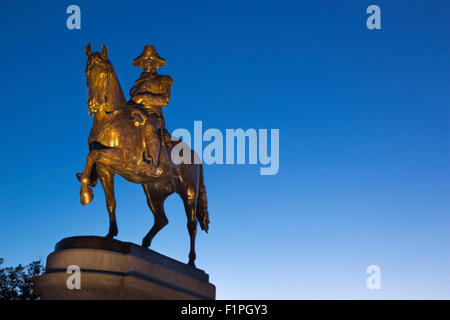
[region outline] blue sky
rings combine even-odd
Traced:
[[[447,1],[192,1],[129,1],[125,3],[101,1],[3,3],[0,15],[0,43],[2,115],[0,121],[2,138],[0,201],[0,255],[8,266],[46,257],[61,238],[77,235],[105,235],[109,224],[102,188],[96,187],[94,202],[83,208],[79,203],[79,184],[73,175],[83,168],[87,151],[87,138],[92,121],[86,108],[85,58],[84,47],[89,41],[97,51],[104,42],[126,94],[140,72],[131,63],[146,44],[153,44],[168,64],[159,71],[174,78],[171,103],[165,110],[167,129],[185,128],[192,130],[194,120],[202,120],[204,129],[251,128],[280,128],[280,172],[273,176],[261,176],[257,165],[226,165],[204,166],[211,221],[210,234],[198,233],[197,266],[209,273],[219,299],[310,299],[333,299],[450,298],[450,202],[449,103],[450,99],[449,30],[450,7]],[[154,221],[140,186],[116,177],[118,239],[139,243]],[[170,223],[154,240],[152,249],[186,262],[189,247],[182,201],[175,194],[168,199],[165,206]],[[381,266],[382,290],[366,289],[366,267],[373,264]],[[372,3],[381,7],[381,30],[367,30],[365,9]],[[66,7],[74,3],[81,7],[81,30],[66,29]]]

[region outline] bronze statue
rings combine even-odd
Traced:
[[[87,80],[89,113],[94,116],[93,125],[88,140],[89,152],[83,173],[78,173],[77,177],[81,183],[80,199],[84,206],[92,201],[93,195],[91,187],[95,187],[99,178],[105,192],[107,208],[110,220],[109,233],[105,236],[113,239],[118,233],[115,214],[116,203],[114,192],[114,175],[119,174],[130,182],[142,184],[147,199],[148,205],[154,216],[154,224],[142,241],[142,246],[149,247],[153,238],[168,222],[163,205],[165,199],[174,192],[178,193],[183,201],[188,221],[188,228],[190,239],[189,265],[195,266],[195,240],[198,220],[202,230],[208,231],[209,219],[202,164],[184,163],[176,165],[171,161],[170,153],[173,146],[168,133],[165,129],[164,120],[162,116],[162,107],[168,105],[172,80],[169,76],[158,75],[156,71],[159,66],[164,66],[165,62],[152,46],[145,46],[143,53],[134,60],[134,65],[141,67],[144,71],[131,90],[131,100],[127,103],[113,67],[107,56],[107,48],[103,45],[102,52],[92,52],[90,44],[87,44],[85,51],[88,58],[85,72]],[[191,159],[198,157],[192,150]]]

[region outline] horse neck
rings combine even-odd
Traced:
[[[110,81],[107,89],[106,96],[106,110],[104,109],[94,114],[94,126],[100,126],[105,118],[107,114],[119,109],[123,108],[127,106],[127,102],[124,95],[119,80],[113,68],[110,77]]]
[[[120,109],[127,106],[127,102],[123,93],[120,83],[113,67],[110,76],[110,82],[108,86],[106,95],[107,101],[106,111],[111,112],[115,110]]]

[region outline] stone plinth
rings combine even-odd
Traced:
[[[168,299],[215,299],[215,286],[209,282],[209,276],[203,271],[160,254],[154,251],[131,243],[94,236],[65,238],[56,244],[55,251],[47,257],[46,271],[44,275],[34,278],[34,291],[43,299]],[[68,289],[67,280],[72,274],[67,273],[67,268],[74,265],[80,267],[80,289]]]

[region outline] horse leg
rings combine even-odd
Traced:
[[[81,184],[80,199],[82,205],[86,205],[91,202],[94,196],[92,190],[88,185],[90,179],[89,179],[93,165],[98,161],[100,161],[107,165],[123,165],[122,160],[122,150],[115,148],[109,148],[107,149],[95,149],[90,152],[87,157],[86,164],[85,168],[81,177]]]
[[[196,209],[197,207],[197,194],[194,190],[193,192],[187,194],[195,194],[195,197],[189,196],[182,196],[183,201],[188,221],[187,226],[190,238],[190,247],[189,260],[188,265],[195,267],[195,263],[194,262],[196,258],[195,245],[195,239],[197,231]]]
[[[168,220],[164,211],[163,203],[166,197],[159,195],[152,195],[149,186],[143,183],[143,188],[147,198],[147,203],[154,216],[154,224],[151,229],[143,239],[142,244],[143,247],[149,247],[153,239],[158,232],[164,227],[168,224]]]
[[[94,163],[92,167],[88,185],[93,188],[96,187],[98,178],[98,174],[96,168],[96,164]],[[81,182],[82,173],[76,173],[76,177],[79,182]]]
[[[116,203],[114,191],[114,174],[111,173],[103,169],[99,169],[97,165],[98,174],[99,178],[104,190],[105,194],[107,208],[109,216],[110,225],[108,234],[104,237],[110,238],[114,238],[118,233],[118,229],[117,227],[115,211],[116,207]]]

